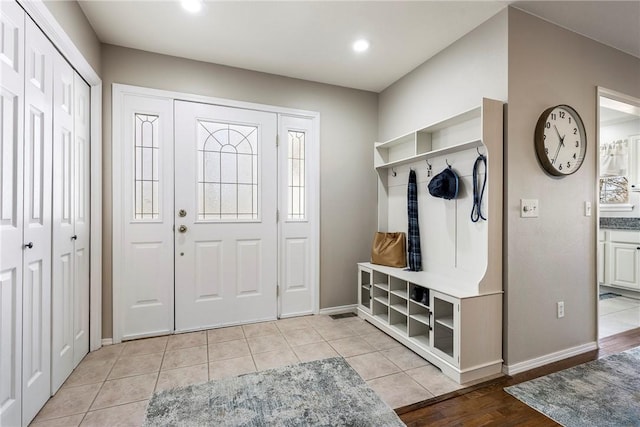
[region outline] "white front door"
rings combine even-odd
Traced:
[[[180,101],[175,101],[175,329],[179,331],[273,319],[277,316],[277,149],[276,145],[277,115],[272,113]]]

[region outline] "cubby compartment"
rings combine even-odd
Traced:
[[[374,270],[372,274],[372,282],[374,286],[375,287],[379,289],[384,291],[388,291],[389,289],[389,276],[386,274]]]
[[[408,299],[407,282],[391,275],[389,280],[390,288],[390,293],[402,298]]]
[[[427,347],[431,344],[429,342],[430,334],[430,328],[427,323],[422,322],[411,316],[410,315],[408,323],[408,335],[411,340],[417,343],[422,346]]]
[[[407,315],[403,314],[396,310],[390,308],[389,315],[389,324],[392,328],[406,336],[407,333]]]
[[[409,300],[428,309],[429,307],[429,289],[409,282]]]
[[[430,311],[428,307],[422,304],[416,302],[412,300],[409,300],[409,317],[423,324],[430,325]]]
[[[406,316],[408,313],[407,299],[403,297],[397,295],[392,292],[389,297],[389,303],[390,308]]]
[[[372,315],[377,319],[385,323],[387,323],[389,319],[389,309],[387,304],[378,299],[374,298],[372,304]]]

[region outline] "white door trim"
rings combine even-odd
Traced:
[[[21,7],[26,11],[59,51],[91,87],[91,196],[90,279],[90,351],[96,350],[101,347],[102,337],[102,127],[102,80],[53,16],[42,0],[17,0]]]
[[[315,271],[312,283],[314,299],[313,304],[313,312],[317,314],[319,310],[319,270],[320,224],[320,137],[319,133],[320,125],[320,116],[318,112],[240,101],[214,97],[114,83],[112,87],[112,146],[113,160],[112,165],[113,189],[122,188],[122,163],[115,160],[121,158],[123,149],[120,139],[114,136],[120,135],[121,129],[120,117],[123,109],[123,100],[126,95],[133,95],[195,102],[269,112],[278,114],[278,121],[283,116],[301,117],[311,119],[313,123],[312,131],[314,144],[310,149],[310,158],[316,164],[310,169],[317,171],[316,176],[310,177],[309,184],[314,202],[309,205],[313,210],[312,214],[315,219],[312,234],[314,240],[311,250],[311,259],[315,266]],[[120,321],[123,308],[121,304],[121,291],[117,283],[122,283],[122,272],[117,259],[121,254],[114,249],[119,248],[124,244],[122,233],[123,227],[122,204],[122,192],[113,191],[113,283],[113,343],[118,343],[122,341],[122,337]]]

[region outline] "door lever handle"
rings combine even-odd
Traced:
[[[78,235],[77,237],[77,235],[73,235],[72,237],[71,235],[71,240],[77,240]]]
[[[33,242],[28,242],[30,243],[24,244],[24,247],[25,249],[28,248],[30,249],[33,248],[34,244],[33,246]]]

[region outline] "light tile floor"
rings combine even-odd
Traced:
[[[623,296],[605,299],[599,301],[599,338],[602,338],[640,327],[640,299],[636,299]]]
[[[371,325],[356,317],[349,317],[335,320],[328,316],[319,315],[138,340],[104,347],[87,355],[59,390],[47,403],[34,420],[33,427],[58,426],[101,426],[124,425],[139,426],[143,422],[147,402],[156,391],[302,362],[341,355],[391,407],[396,408],[444,394],[462,387],[442,374],[440,370]]]

